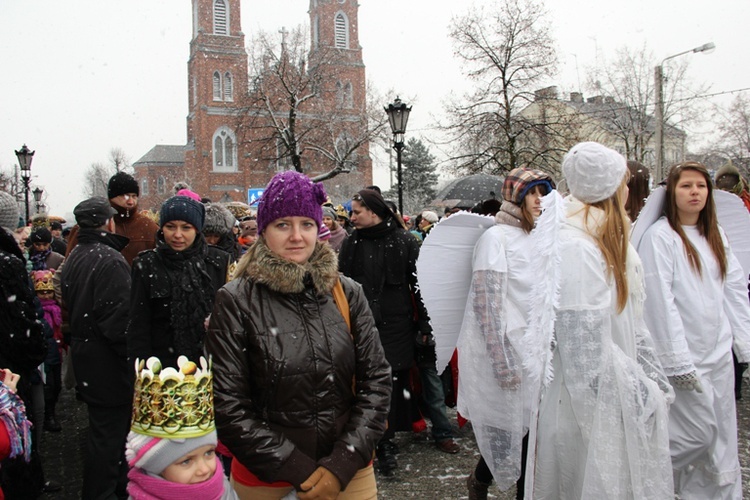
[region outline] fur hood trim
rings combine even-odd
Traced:
[[[318,294],[330,292],[339,276],[337,256],[328,244],[318,242],[312,255],[304,266],[284,259],[273,253],[266,244],[261,236],[242,259],[250,259],[243,275],[254,281],[265,285],[276,292],[285,293],[300,293],[304,291],[307,279],[311,280]]]

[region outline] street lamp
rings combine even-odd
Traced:
[[[21,176],[24,184],[25,206],[25,223],[28,224],[29,218],[29,192],[31,176],[31,164],[35,151],[32,151],[24,144],[20,150],[16,150],[15,153],[17,157],[21,171]]]
[[[663,86],[663,66],[666,61],[688,53],[696,53],[709,51],[715,48],[714,42],[709,42],[698,47],[675,54],[665,58],[654,68],[655,90],[655,103],[656,107],[655,112],[655,143],[656,163],[654,176],[657,183],[663,179],[664,175],[664,148],[663,144],[664,124],[664,109]]]
[[[38,187],[37,187],[33,190],[33,194],[36,206],[36,214],[40,213],[40,209],[42,196],[44,190]]]
[[[399,211],[403,216],[403,199],[402,176],[402,151],[404,148],[404,136],[410,112],[412,108],[405,103],[403,103],[397,95],[397,99],[386,107],[384,109],[388,116],[389,121],[393,136],[393,147],[397,153],[397,173],[398,195],[398,207]]]

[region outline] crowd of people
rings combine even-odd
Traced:
[[[428,303],[422,299],[416,269],[421,246],[441,223],[435,210],[406,217],[372,185],[335,206],[321,185],[294,171],[279,172],[270,180],[256,208],[229,209],[179,185],[154,216],[138,208],[138,181],[123,171],[110,178],[107,196],[84,199],[74,208],[75,224],[65,238],[61,222],[45,218],[26,225],[12,196],[0,191],[0,289],[7,304],[0,312],[0,484],[7,498],[33,498],[61,487],[45,476],[39,450],[42,433],[62,430],[54,408],[64,387],[73,390],[89,411],[80,494],[83,499],[136,498],[377,499],[377,480],[399,470],[397,432],[429,430],[438,451],[460,453],[445,401],[453,396],[461,418],[470,421],[481,458],[465,479],[470,500],[487,498],[492,483],[502,490],[516,489],[516,498],[733,499],[742,497],[735,410],[741,375],[750,360],[750,304],[747,279],[719,225],[713,196],[714,180],[702,163],[675,164],[665,180],[663,205],[635,248],[630,242],[631,228],[652,188],[646,168],[595,142],[574,145],[561,165],[568,191],[563,198],[550,174],[522,167],[506,173],[501,200],[483,200],[473,211],[495,218],[473,248],[469,293],[457,342],[456,381],[440,376]],[[735,193],[750,208],[747,183],[731,164],[715,173],[716,187]]]

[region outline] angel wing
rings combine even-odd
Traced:
[[[495,224],[493,217],[464,212],[458,212],[435,225],[422,245],[416,265],[418,282],[422,299],[429,314],[436,345],[437,363],[436,367],[439,374],[448,363],[455,349],[463,318],[472,277],[472,263],[474,248],[477,241],[484,232]]]

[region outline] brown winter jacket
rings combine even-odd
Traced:
[[[374,449],[385,428],[391,392],[390,368],[385,358],[368,304],[360,286],[348,278],[339,278],[335,254],[328,245],[318,244],[308,263],[302,266],[272,254],[261,237],[239,263],[238,277],[218,291],[205,344],[206,351],[213,359],[215,411],[219,437],[240,463],[265,482],[286,481],[298,488],[320,465],[336,475],[344,489],[356,472],[371,461]],[[339,310],[332,299],[331,290],[337,278],[341,280],[349,304],[352,329],[351,336]],[[352,387],[353,377],[356,381],[355,392]]]
[[[160,227],[151,219],[139,211],[137,206],[133,209],[129,211],[117,206],[111,205],[118,213],[114,216],[115,222],[115,233],[129,239],[129,243],[121,252],[130,266],[134,259],[142,251],[152,249],[156,247],[156,234]],[[79,226],[76,225],[71,231],[68,239],[67,252],[66,257],[72,250],[76,245]]]

